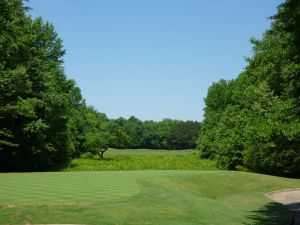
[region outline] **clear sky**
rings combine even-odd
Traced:
[[[122,0],[31,0],[26,4],[33,8],[30,12],[33,17],[39,16],[54,24],[59,36],[63,40],[66,51],[65,59],[65,70],[68,77],[76,80],[88,105],[92,105],[99,111],[107,114],[108,118],[127,117],[133,115],[143,120],[159,120],[166,118],[201,121],[203,117],[204,100],[209,86],[220,79],[231,79],[236,77],[246,65],[244,58],[251,56],[251,46],[248,40],[252,37],[261,38],[262,33],[269,27],[270,23],[268,17],[274,15],[277,7],[283,0]]]

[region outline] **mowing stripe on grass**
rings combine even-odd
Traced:
[[[242,224],[270,224],[279,225],[288,220],[290,215],[288,210],[280,204],[271,202],[263,193],[276,189],[300,187],[300,180],[276,177],[257,174],[216,170],[212,171],[168,171],[148,170],[146,171],[122,171],[80,172],[22,173],[0,174],[0,224],[68,224],[113,225],[117,224],[128,225],[153,224],[174,225],[179,224],[210,225],[221,224],[225,225]]]
[[[117,174],[108,172],[106,173],[84,172],[76,172],[72,173],[50,173],[2,174],[0,176],[0,203],[15,203],[30,202],[34,203],[53,202],[67,202],[71,201],[75,202],[77,201],[92,202],[103,201],[103,200],[129,196],[138,192],[138,190],[135,179],[139,177],[137,172],[137,177],[135,178],[127,174],[121,172]]]

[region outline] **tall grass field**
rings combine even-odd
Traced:
[[[180,170],[184,169],[189,170],[211,170],[216,169],[216,165],[215,161],[209,160],[200,160],[199,156],[196,150],[160,150],[138,149],[109,149],[104,156],[105,160],[100,160],[98,156],[89,154],[83,154],[81,158],[73,160],[70,166],[64,171],[107,171],[130,170]]]

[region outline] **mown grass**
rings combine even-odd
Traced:
[[[193,149],[175,150],[171,150],[155,149],[115,149],[111,148],[107,150],[106,155],[172,155],[193,154],[191,153],[197,154],[198,152],[197,150]]]
[[[99,156],[93,156],[90,158],[81,158],[73,160],[70,165],[65,171],[105,171],[128,170],[197,170],[210,170],[217,169],[215,161],[209,160],[200,160],[199,156],[195,150],[179,150],[175,151],[161,150],[122,150],[110,149],[105,155],[105,160],[99,160]]]
[[[264,193],[278,189],[300,187],[300,180],[283,178],[258,174],[215,170],[216,171],[174,171],[162,170],[152,171],[147,171],[112,171],[80,172],[24,173],[16,173],[0,174],[0,224],[72,224],[110,225],[117,224],[127,225],[153,224],[174,225],[189,224],[206,225],[265,224],[272,225],[286,224],[290,215],[289,211],[281,205],[273,202],[264,196]]]

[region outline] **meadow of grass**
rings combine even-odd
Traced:
[[[84,155],[81,158],[73,160],[70,165],[65,171],[106,171],[129,170],[184,170],[182,169],[191,170],[210,170],[217,169],[215,161],[209,160],[200,160],[197,151],[193,150],[170,150],[172,151],[164,150],[130,149],[123,150],[113,149],[109,149],[105,154],[105,160],[99,160],[99,157],[96,155]]]
[[[162,170],[146,170],[144,171],[110,171],[29,173],[14,173],[0,174],[0,224],[89,224],[93,225],[110,224],[128,225],[153,224],[173,225],[190,224],[204,225],[221,224],[225,225],[244,224],[272,224],[276,225],[287,223],[291,213],[283,206],[273,202],[264,196],[264,193],[278,189],[300,187],[300,180],[283,178],[265,175],[242,172],[222,171],[218,170],[208,171],[178,170],[174,171]]]
[[[106,155],[177,155],[193,154],[191,153],[197,154],[198,152],[197,150],[193,149],[176,150],[172,150],[154,149],[115,149],[111,148],[107,150]]]

